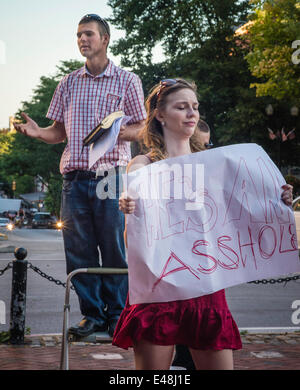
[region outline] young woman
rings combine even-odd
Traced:
[[[159,369],[169,369],[173,357],[174,345],[179,344],[188,346],[195,364],[196,369],[233,369],[233,357],[232,350],[238,349],[242,347],[239,331],[227,305],[224,289],[211,294],[191,299],[178,301],[129,305],[128,301],[121,315],[114,334],[113,344],[126,349],[133,346],[134,350],[136,369],[154,370]],[[200,151],[203,147],[199,135],[199,130],[197,126],[199,119],[198,103],[195,85],[181,79],[168,79],[162,81],[154,87],[146,102],[147,114],[146,126],[144,132],[144,141],[150,152],[145,155],[136,156],[127,167],[129,172],[156,161]],[[119,200],[120,209],[125,213],[133,213],[135,208],[135,202],[124,193]],[[291,189],[288,185],[283,192],[283,198],[287,203],[291,202]]]

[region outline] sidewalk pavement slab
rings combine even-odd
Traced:
[[[300,332],[292,332],[290,333],[250,334],[246,333],[241,335],[243,343],[243,349],[233,352],[234,358],[235,370],[300,370]],[[25,337],[25,341],[23,345],[0,344],[0,370],[60,370],[61,346],[61,335],[34,335]],[[88,342],[82,341],[69,343],[69,370],[134,370],[134,358],[132,349],[124,350],[114,346],[107,340],[99,342]]]

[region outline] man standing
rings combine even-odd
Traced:
[[[61,216],[63,223],[63,234],[67,266],[67,273],[79,268],[99,267],[99,253],[102,267],[127,268],[123,238],[124,224],[124,214],[119,211],[118,198],[122,188],[118,188],[119,179],[130,159],[130,141],[137,141],[139,132],[143,127],[146,116],[144,105],[144,97],[141,82],[137,75],[115,66],[107,56],[107,48],[110,38],[110,29],[108,23],[97,14],[88,14],[80,20],[77,31],[77,41],[80,52],[86,59],[85,66],[63,77],[54,94],[46,117],[55,121],[49,128],[41,128],[24,113],[25,124],[14,124],[17,131],[50,144],[62,142],[67,138],[68,142],[61,159],[60,168],[63,178]],[[83,320],[76,326],[70,328],[70,332],[81,337],[86,336],[96,331],[105,330],[112,336],[118,319],[125,303],[128,289],[128,275],[93,275],[79,274],[72,279],[78,297]],[[89,169],[88,164],[88,148],[82,148],[82,141],[93,128],[99,124],[101,120],[111,113],[120,110],[132,118],[126,125],[121,127],[120,134],[112,151],[105,154]],[[96,187],[106,176],[110,176],[116,175],[117,191],[115,200],[96,195]]]

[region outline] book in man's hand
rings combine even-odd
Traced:
[[[123,116],[125,116],[124,115],[123,111],[117,111],[110,114],[103,119],[83,140],[83,147],[92,145],[102,137],[109,131],[115,120]]]
[[[120,130],[121,126],[124,125],[131,120],[131,116],[127,116],[121,111],[117,111],[112,113],[102,120],[100,124],[94,129],[89,134],[84,140],[82,150],[85,146],[89,146],[89,169],[93,169],[94,164],[105,154],[111,152],[116,145]]]

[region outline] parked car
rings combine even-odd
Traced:
[[[59,229],[61,228],[60,224],[55,216],[51,216],[50,213],[44,212],[38,212],[36,213],[35,213],[32,219],[32,228],[42,228],[55,229]]]
[[[14,229],[14,225],[9,218],[0,218],[0,229],[12,230]]]
[[[58,221],[56,217],[55,216],[51,216],[51,228],[56,229],[58,228]]]
[[[32,228],[53,228],[53,219],[50,213],[42,212],[39,212],[35,213],[32,219]]]

